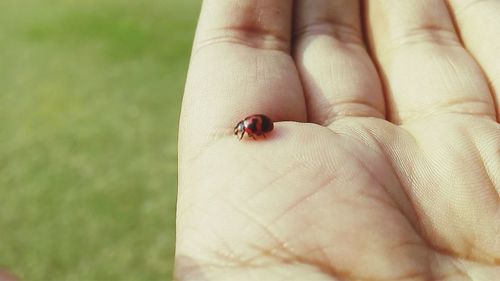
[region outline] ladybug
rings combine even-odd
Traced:
[[[272,131],[274,127],[273,123],[271,119],[265,115],[261,114],[256,114],[247,117],[239,122],[237,124],[234,129],[234,134],[238,136],[241,132],[240,141],[246,133],[255,140],[255,136],[261,136],[261,135],[265,137],[265,133]]]

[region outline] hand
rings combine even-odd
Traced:
[[[187,280],[500,280],[500,102],[500,1],[446,0],[370,0],[361,4],[353,0],[297,0],[293,6],[291,0],[204,0],[195,41],[182,110],[179,145],[179,184],[176,263],[176,279]],[[233,134],[233,128],[240,119],[255,113],[266,114],[276,121],[274,130],[264,139],[255,140],[246,137],[240,142]]]

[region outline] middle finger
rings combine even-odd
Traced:
[[[294,55],[304,87],[307,104],[309,122],[327,126],[337,119],[348,116],[385,118],[384,100],[380,81],[375,68],[366,50],[363,39],[360,16],[360,4],[358,0],[297,0],[295,9],[296,17],[294,36]]]

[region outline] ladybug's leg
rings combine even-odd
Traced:
[[[240,141],[242,139],[245,133],[245,131],[242,131],[241,135],[239,139]]]
[[[256,140],[256,137],[253,135],[249,135],[255,140]]]

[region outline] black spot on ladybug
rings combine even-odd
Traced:
[[[264,117],[266,118],[262,118],[262,131],[264,132],[268,132],[272,130],[273,128],[273,123],[270,119],[265,116]]]
[[[247,128],[254,132],[255,132],[257,128],[256,129],[257,124],[256,120],[252,119],[250,123],[248,124]]]

